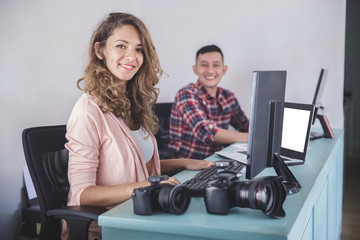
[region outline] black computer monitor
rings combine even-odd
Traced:
[[[317,99],[320,89],[322,80],[323,78],[324,71],[323,67],[320,71],[320,73],[319,77],[315,91],[315,93],[313,99],[312,105],[316,106]]]
[[[246,179],[252,179],[264,169],[268,166],[273,166],[278,174],[283,177],[283,182],[287,184],[287,190],[288,194],[296,193],[300,188],[300,186],[291,172],[280,157],[283,119],[286,82],[286,71],[253,71],[253,80],[251,100],[250,123],[249,129],[248,152],[246,174]]]
[[[326,116],[322,113],[320,112],[325,108],[322,106],[317,106],[316,104],[319,92],[321,88],[323,76],[325,71],[325,69],[321,68],[320,73],[315,92],[312,104],[315,106],[313,119],[312,124],[314,124],[317,118],[320,122],[323,132],[316,132],[312,131],[310,140],[315,140],[321,138],[334,138],[334,134],[333,133],[329,122]]]
[[[272,166],[274,153],[280,153],[281,145],[282,124],[286,82],[286,71],[253,71],[253,78],[251,100],[250,122],[249,129],[248,152],[248,164],[246,171],[246,178],[251,179],[255,177],[259,173],[267,166]]]

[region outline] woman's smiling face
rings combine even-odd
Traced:
[[[130,25],[123,25],[123,26],[116,28],[111,36],[108,38],[104,47],[100,47],[100,43],[98,42],[95,43],[95,50],[97,57],[101,59],[105,58],[105,62],[108,69],[112,74],[121,80],[127,81],[132,79],[134,75],[138,72],[143,63],[144,59],[143,45],[138,31],[134,26]]]

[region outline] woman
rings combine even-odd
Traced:
[[[89,52],[89,62],[86,68],[84,77],[78,80],[78,87],[85,91],[75,105],[68,122],[66,136],[68,140],[66,146],[69,151],[69,164],[68,173],[70,188],[68,199],[68,205],[87,205],[109,207],[119,204],[129,199],[134,189],[150,185],[146,179],[151,175],[162,174],[177,168],[195,170],[208,167],[214,163],[207,161],[200,161],[192,159],[178,159],[160,160],[154,135],[158,128],[157,119],[151,110],[158,97],[158,89],[154,87],[158,82],[162,72],[156,52],[149,33],[145,25],[137,17],[123,13],[111,13],[104,21],[99,24],[92,37]],[[180,184],[176,178],[170,177],[166,182],[173,184]]]

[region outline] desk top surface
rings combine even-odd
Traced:
[[[292,172],[299,182],[302,187],[300,191],[293,195],[288,195],[283,205],[286,215],[283,219],[274,219],[267,216],[259,210],[235,207],[231,209],[227,215],[215,215],[207,213],[204,201],[202,197],[193,197],[187,211],[181,215],[176,215],[165,213],[159,211],[149,216],[134,215],[133,210],[133,204],[131,199],[121,205],[117,206],[103,214],[99,218],[99,225],[106,227],[120,228],[124,229],[187,235],[209,238],[219,238],[230,239],[236,236],[248,236],[254,239],[273,239],[289,235],[296,221],[300,221],[298,218],[300,211],[311,211],[311,205],[306,203],[310,193],[318,191],[314,185],[315,181],[319,183],[319,178],[322,178],[321,174],[332,151],[339,142],[343,140],[343,130],[334,130],[335,135],[335,139],[321,139],[310,142],[305,164],[289,167]],[[189,171],[185,170],[175,176],[181,183],[193,177],[199,171]],[[267,168],[256,177],[277,175],[273,168]],[[213,154],[208,160],[216,161],[223,158]]]

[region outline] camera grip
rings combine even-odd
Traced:
[[[206,186],[205,189],[204,199],[206,207],[208,213],[215,214],[227,214],[230,208],[230,204],[228,188],[227,184],[221,181],[217,181]]]
[[[153,211],[152,206],[151,195],[151,191],[150,191],[145,188],[141,188],[139,189],[135,189],[133,192],[132,196],[134,213],[140,215],[151,215]]]

